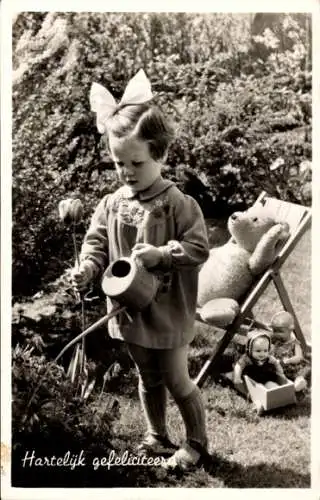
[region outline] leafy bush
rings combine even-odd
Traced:
[[[112,463],[111,467],[103,466],[113,453],[118,457],[123,457],[125,452],[134,455],[134,450],[130,450],[130,444],[121,436],[115,436],[112,429],[114,420],[120,418],[120,408],[118,399],[110,392],[99,395],[97,391],[90,395],[90,401],[84,401],[74,395],[74,388],[62,367],[47,361],[44,356],[34,355],[31,347],[17,345],[13,351],[12,360],[12,462],[11,479],[13,487],[43,487],[47,488],[72,487],[140,487],[152,486],[157,478],[159,466],[151,468],[140,465],[126,467]],[[35,460],[40,458],[44,464],[45,457],[56,460],[52,466],[46,465],[40,467]],[[64,465],[58,464],[57,459],[65,460]],[[132,383],[127,388],[132,396]],[[71,468],[72,461],[76,464],[83,464]],[[94,465],[101,463],[100,468]],[[30,462],[32,455],[34,459]]]
[[[117,182],[103,142],[96,130],[93,116],[89,109],[88,97],[91,81],[97,81],[108,87],[117,99],[121,97],[126,81],[142,66],[151,80],[157,102],[177,121],[178,137],[170,152],[166,174],[176,180],[184,191],[192,185],[190,174],[202,182],[201,190],[191,189],[201,204],[206,216],[212,218],[225,216],[236,207],[248,205],[262,189],[289,201],[310,203],[310,176],[300,176],[300,165],[311,160],[311,96],[310,35],[306,15],[281,14],[272,32],[272,26],[259,33],[252,15],[166,13],[160,14],[61,12],[27,12],[16,16],[13,30],[13,295],[31,294],[59,275],[67,263],[72,264],[72,244],[58,220],[57,205],[61,198],[79,197],[85,205],[85,222],[78,229],[78,240],[81,240],[90,215],[99,198],[117,187]],[[276,171],[269,169],[279,157],[284,165]],[[258,58],[257,47],[267,47],[266,51]],[[286,43],[278,43],[280,35]]]
[[[32,350],[33,354],[39,356],[45,354],[47,359],[55,359],[63,348],[83,330],[82,325],[84,321],[85,329],[106,314],[105,295],[96,287],[86,296],[83,309],[71,286],[70,279],[70,272],[67,271],[55,281],[49,284],[41,291],[27,301],[15,302],[12,309],[12,348],[15,349],[19,345]],[[123,368],[129,370],[132,365],[128,360],[125,347],[122,342],[110,338],[107,334],[107,327],[105,324],[91,333],[85,339],[87,356],[94,364],[90,370],[96,379],[97,387],[101,386],[105,372],[113,362],[117,362]],[[59,362],[66,371],[67,371],[74,348],[70,347],[61,358]]]
[[[110,439],[112,435],[111,427],[113,419],[119,415],[112,413],[112,400],[107,398],[101,401],[96,398],[88,404],[74,395],[74,388],[66,376],[63,368],[55,364],[49,364],[44,356],[33,355],[32,348],[17,345],[13,351],[12,364],[12,427],[13,483],[34,481],[37,468],[23,468],[21,462],[27,450],[35,450],[36,456],[57,456],[65,453],[67,448],[72,453],[78,453],[84,448],[89,456],[98,449],[106,454],[111,448]],[[59,481],[67,472],[61,468],[60,475],[55,471]],[[49,471],[42,471],[46,480],[51,472],[49,467]]]

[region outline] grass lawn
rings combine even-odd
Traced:
[[[304,395],[296,405],[275,410],[261,417],[256,417],[252,404],[229,387],[225,387],[208,378],[202,390],[207,412],[207,421],[212,463],[205,467],[182,477],[167,475],[162,471],[142,471],[138,486],[167,487],[265,488],[310,488],[310,393]],[[302,328],[308,340],[310,340],[311,278],[310,257],[311,237],[310,230],[304,236],[284,266],[282,275]],[[136,389],[130,396],[117,394],[121,409],[121,416],[114,429],[119,441],[133,452],[144,432],[144,425]],[[196,324],[197,336],[190,353],[190,365],[192,374],[204,356],[210,349],[210,345],[213,341],[211,329],[204,325]],[[273,313],[280,309],[281,305],[274,289],[270,286],[258,303],[254,312],[260,320],[268,321]],[[168,422],[171,437],[178,443],[183,439],[183,426],[181,417],[173,402],[169,399]]]
[[[290,256],[285,263],[281,272],[282,277],[306,339],[311,342],[311,232],[309,229],[297,245]],[[262,320],[268,322],[272,314],[278,311],[281,307],[278,296],[273,286],[271,284],[266,294],[261,297],[254,311],[257,316]]]
[[[31,477],[29,470],[23,468],[16,457],[14,471],[15,485],[24,487],[38,485],[78,487],[105,488],[112,487],[169,488],[183,487],[197,488],[310,488],[310,422],[311,406],[310,391],[299,396],[297,404],[278,409],[259,417],[255,413],[253,404],[229,387],[208,378],[202,389],[207,418],[207,427],[211,459],[202,467],[184,476],[169,474],[159,467],[113,465],[110,469],[101,467],[96,471],[91,466],[60,477],[60,468],[56,469],[54,478],[51,469],[41,475],[35,468]],[[145,424],[138,397],[138,385],[137,374],[129,365],[112,381],[107,383],[102,397],[106,399],[97,406],[103,416],[107,404],[118,402],[111,440],[99,443],[97,453],[109,452],[112,447],[119,458],[125,451],[136,456],[136,449],[145,431]],[[303,238],[284,266],[282,276],[306,337],[310,341],[310,287],[311,276],[310,261],[310,231]],[[210,352],[215,341],[214,328],[200,323],[195,323],[196,334],[189,353],[189,367],[191,376],[195,377]],[[259,301],[254,311],[258,319],[268,322],[272,314],[280,309],[281,305],[274,289],[270,286]],[[169,397],[168,412],[168,427],[171,439],[178,444],[184,440],[184,428],[181,416],[173,400]],[[39,447],[41,452],[41,443],[31,442],[30,449]],[[128,359],[124,350],[122,361],[124,367]],[[51,444],[54,450],[56,444],[59,449],[59,432],[56,443]],[[28,449],[29,445],[27,441],[22,445]]]

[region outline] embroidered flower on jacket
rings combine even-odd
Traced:
[[[117,214],[120,219],[128,225],[139,226],[151,216],[157,219],[161,218],[168,214],[170,208],[168,198],[166,197],[149,201],[143,205],[137,200],[130,200],[121,194],[113,200],[111,207],[112,211]]]

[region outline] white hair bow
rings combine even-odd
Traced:
[[[96,113],[97,124],[97,128],[100,134],[105,133],[105,122],[114,112],[117,106],[132,105],[144,103],[150,101],[153,97],[151,89],[151,84],[144,71],[141,68],[136,75],[128,82],[123,95],[119,103],[117,103],[111,93],[103,86],[97,83],[92,84],[90,92],[90,102],[91,110]]]

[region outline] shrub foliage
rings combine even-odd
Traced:
[[[170,152],[166,174],[199,200],[206,217],[219,218],[239,206],[250,204],[262,189],[282,198],[299,203],[310,203],[311,107],[310,18],[304,14],[282,14],[275,17],[261,14],[112,13],[62,12],[23,12],[15,17],[13,27],[13,292],[17,295],[30,294],[58,275],[72,259],[71,239],[59,222],[57,208],[59,199],[71,196],[81,198],[85,207],[85,225],[77,227],[80,241],[92,210],[100,197],[118,185],[104,144],[96,130],[93,116],[89,109],[88,96],[91,83],[95,80],[106,86],[119,99],[128,79],[143,66],[150,79],[158,102],[177,122],[177,139]]]
[[[13,224],[12,228],[13,258],[12,399],[12,478],[15,486],[129,486],[146,486],[155,478],[138,467],[95,471],[90,467],[71,472],[65,468],[41,470],[25,468],[20,464],[27,449],[40,456],[63,455],[67,446],[75,455],[85,448],[88,461],[94,456],[106,456],[114,447],[120,452],[123,445],[120,436],[113,436],[112,422],[119,417],[118,401],[112,396],[113,384],[119,394],[117,365],[126,381],[120,390],[132,393],[132,364],[124,348],[105,336],[105,329],[97,330],[87,338],[88,372],[96,383],[87,400],[83,400],[68,377],[68,368],[72,350],[62,357],[61,366],[51,361],[81,327],[81,303],[75,299],[66,269],[74,263],[73,231],[59,220],[58,205],[63,198],[79,198],[84,204],[84,221],[76,227],[79,245],[97,200],[119,186],[103,140],[96,130],[94,117],[89,108],[88,96],[92,81],[102,83],[119,99],[128,80],[142,67],[150,78],[157,102],[176,122],[177,138],[170,151],[165,174],[198,200],[206,217],[220,225],[232,210],[252,203],[262,189],[285,200],[307,204],[311,203],[311,19],[306,14],[236,14],[37,12],[21,12],[13,19],[13,173],[12,184]],[[96,296],[95,308],[86,307],[86,321],[90,324],[105,313],[104,296]],[[211,232],[215,245],[226,234],[220,226]]]

